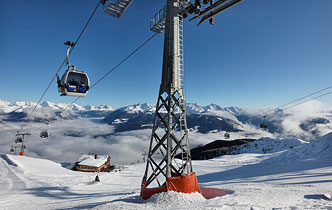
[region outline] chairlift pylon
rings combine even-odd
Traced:
[[[69,53],[70,49],[74,46],[73,42],[68,41],[64,44],[68,46],[66,57],[66,65],[67,67],[65,72],[61,78],[61,81],[57,73],[56,72],[58,88],[58,92],[61,93],[61,96],[67,96],[84,97],[87,93],[89,89],[90,83],[89,79],[86,73],[83,71],[76,70],[75,66],[70,64],[69,61]]]

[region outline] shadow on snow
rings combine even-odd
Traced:
[[[322,159],[312,159],[296,160],[289,162],[272,162],[268,159],[256,164],[249,165],[245,165],[240,167],[231,169],[224,171],[215,172],[198,176],[199,183],[206,183],[207,186],[211,182],[220,182],[223,184],[241,183],[256,182],[282,182],[288,181],[284,184],[308,184],[319,183],[332,182],[331,177],[332,173],[317,172],[310,171],[310,170],[328,167],[332,167],[332,163],[329,157]],[[304,179],[306,178],[313,178],[318,177],[320,178],[309,181]]]

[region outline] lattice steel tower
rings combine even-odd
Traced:
[[[210,3],[210,6],[201,11],[201,0],[195,0],[195,4],[191,4],[189,0],[167,0],[166,6],[159,11],[150,21],[150,29],[157,33],[165,32],[162,71],[162,78],[158,96],[150,144],[145,173],[142,181],[141,196],[145,199],[149,198],[152,194],[171,190],[188,193],[193,192],[200,192],[196,176],[193,172],[189,144],[188,131],[186,119],[186,111],[184,95],[184,68],[183,45],[183,18],[194,12],[196,16],[192,19],[202,18],[199,24],[207,20],[214,25],[214,16],[224,10],[241,1],[242,0],[220,0],[216,2],[213,0],[203,1],[203,3]]]
[[[188,132],[186,118],[185,100],[183,90],[184,63],[183,56],[183,19],[180,13],[181,9],[185,8],[185,1],[173,0],[168,0],[166,5],[155,17],[151,19],[151,30],[157,32],[162,32],[165,28],[162,74],[162,78],[159,92],[154,121],[145,174],[143,182],[147,186],[159,187],[163,185],[166,177],[182,176],[193,172],[189,144]],[[174,158],[179,154],[179,159]]]

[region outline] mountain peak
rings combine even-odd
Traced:
[[[58,108],[54,103],[47,101],[45,101],[41,103],[40,106],[44,108],[54,108],[52,109],[56,108],[54,109]]]
[[[130,105],[122,108],[125,112],[130,113],[138,113],[142,112],[143,113],[150,112],[154,112],[155,108],[153,105],[145,103],[141,104]]]

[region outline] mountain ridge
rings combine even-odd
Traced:
[[[225,107],[215,104],[203,106],[196,103],[187,103],[186,106],[188,128],[193,132],[205,133],[222,131],[235,133],[249,131],[253,134],[262,133],[265,135],[269,133],[278,135],[287,134],[288,137],[307,139],[314,137],[322,136],[332,129],[332,116],[330,110],[320,113],[307,113],[285,112],[279,109],[274,111],[271,115],[266,118],[266,124],[268,128],[266,131],[260,129],[260,124],[263,123],[263,116],[268,110],[262,109],[253,111],[233,106]],[[29,119],[30,122],[39,122],[43,123],[53,121],[60,119],[64,120],[82,118],[99,118],[106,123],[114,126],[116,132],[120,132],[127,131],[152,128],[155,111],[155,106],[147,103],[141,103],[125,106],[115,109],[109,105],[104,105],[94,106],[90,105],[82,106],[75,104],[71,105],[60,103],[58,104],[47,101],[45,101],[38,105],[36,109]],[[9,102],[4,100],[0,100],[0,121],[20,122],[26,119],[37,104],[33,102]]]

